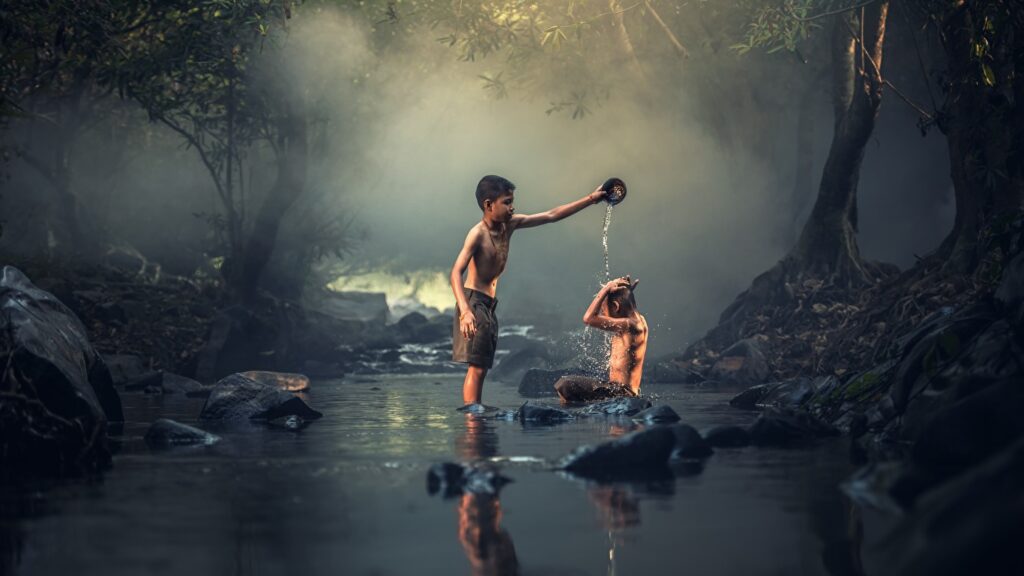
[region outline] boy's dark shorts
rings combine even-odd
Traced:
[[[498,324],[494,311],[498,300],[486,294],[464,287],[464,292],[475,321],[477,331],[473,338],[467,340],[461,335],[459,320],[460,311],[457,305],[453,325],[453,361],[490,369],[493,364],[496,348],[498,333]]]
[[[623,397],[632,397],[636,396],[629,387],[613,382],[603,381],[585,376],[570,375],[561,377],[554,386],[557,393],[563,403],[592,401]]]

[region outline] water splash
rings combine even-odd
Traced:
[[[595,377],[602,378],[607,377],[607,369],[611,351],[611,336],[606,332],[587,327],[580,333],[573,336],[576,341],[579,352],[580,367]],[[603,223],[602,239],[604,270],[603,278],[598,278],[598,287],[610,281],[609,230],[614,206],[608,203]]]

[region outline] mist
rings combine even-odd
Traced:
[[[784,127],[794,125],[798,105],[790,102],[792,75],[778,76],[790,64],[768,58],[729,59],[747,82],[754,77],[784,105],[765,105],[755,120],[729,109],[715,109],[692,72],[708,65],[696,56],[642,87],[624,85],[579,120],[562,113],[547,114],[550,98],[515,92],[500,100],[484,89],[479,75],[499,72],[500,60],[460,61],[433,37],[411,38],[381,50],[381,33],[339,12],[321,9],[297,12],[275,58],[267,58],[262,74],[278,89],[302,91],[316,117],[307,190],[287,222],[292,229],[307,225],[306,216],[330,209],[350,216],[356,235],[345,261],[351,270],[415,274],[435,281],[422,282],[421,299],[434,306],[451,296],[445,280],[466,233],[482,217],[473,194],[479,178],[496,173],[516,183],[516,213],[535,213],[578,199],[612,176],[623,178],[630,189],[626,201],[614,209],[609,235],[611,274],[639,277],[638,304],[652,328],[651,351],[657,354],[680,350],[714,324],[721,310],[759,274],[785,255],[797,233],[812,204],[831,137],[832,115],[824,90],[814,109],[814,191],[794,206],[795,136]],[[77,146],[86,151],[75,170],[78,191],[98,228],[113,231],[152,258],[172,260],[175,249],[203,255],[208,233],[200,215],[216,212],[213,188],[194,152],[181,146],[169,131],[151,123],[141,129],[129,121],[89,132]],[[952,212],[945,144],[937,133],[923,138],[914,125],[915,113],[888,93],[860,178],[860,246],[865,257],[906,266],[937,245],[952,224]],[[602,203],[559,223],[515,233],[507,269],[499,284],[499,317],[503,324],[543,323],[568,329],[580,325],[580,317],[603,279],[602,226],[606,208]],[[249,152],[250,181],[258,184],[274,176],[269,156],[256,149]],[[41,179],[17,167],[7,187],[38,188]],[[3,243],[17,242],[19,222],[8,222]],[[597,62],[614,76],[620,62]],[[712,119],[725,117],[732,123],[726,131]],[[142,117],[125,104],[128,119]],[[718,80],[729,88],[729,71]],[[101,159],[115,156],[123,159],[113,164]]]

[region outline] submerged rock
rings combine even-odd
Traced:
[[[749,430],[752,444],[760,446],[783,446],[803,443],[819,438],[838,435],[838,430],[807,412],[800,410],[771,408],[762,413]]]
[[[632,420],[648,424],[677,422],[681,419],[677,413],[668,405],[659,405],[641,411],[633,415]]]
[[[675,444],[670,457],[675,460],[682,459],[700,459],[705,458],[711,455],[713,451],[709,444],[704,440],[696,429],[686,424],[676,424],[669,428],[673,433],[675,437]]]
[[[608,400],[588,405],[578,411],[579,414],[584,416],[601,415],[617,415],[632,416],[642,411],[651,407],[650,401],[643,398],[635,397],[622,397]]]
[[[592,446],[582,446],[561,460],[558,467],[577,475],[592,478],[614,477],[618,475],[636,472],[646,469],[664,469],[672,452],[676,445],[676,435],[669,427],[656,427],[624,435],[620,438]]]
[[[734,448],[747,446],[751,443],[750,435],[743,427],[725,425],[715,427],[704,434],[704,438],[709,445],[713,447]]]
[[[152,447],[164,447],[194,445],[211,445],[221,441],[220,437],[195,427],[180,423],[173,420],[161,418],[153,422],[145,436],[146,444]]]
[[[274,385],[259,382],[238,374],[232,374],[219,381],[213,388],[200,414],[200,419],[233,421],[242,420],[272,420],[281,416],[296,415],[306,420],[313,420],[323,417],[321,413],[311,408],[301,399],[288,392],[284,392]]]
[[[444,462],[432,466],[427,473],[427,492],[432,495],[440,493],[446,498],[458,496],[465,492],[477,494],[497,494],[503,486],[511,482],[510,478],[503,476],[497,468],[489,465],[475,465]]]
[[[527,402],[522,405],[518,411],[518,420],[524,423],[556,423],[571,420],[575,418],[573,414],[565,410],[548,406],[536,405]]]

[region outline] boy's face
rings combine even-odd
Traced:
[[[508,193],[500,196],[493,201],[485,203],[485,214],[489,216],[493,221],[500,222],[508,222],[514,213],[514,197],[513,193]]]

